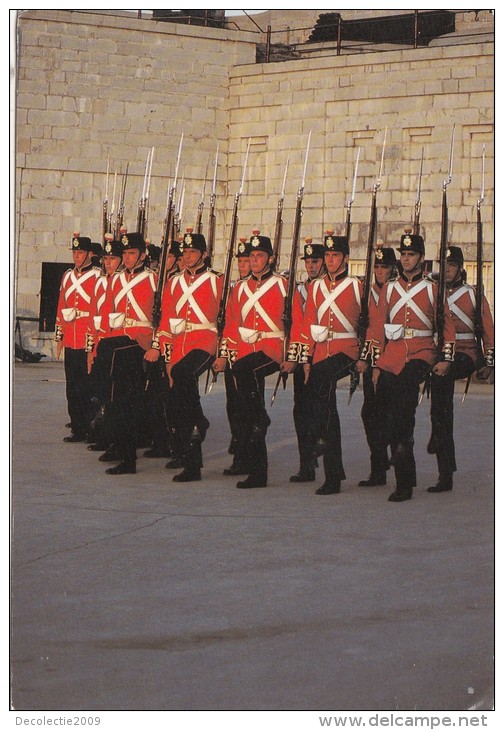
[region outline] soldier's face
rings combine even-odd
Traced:
[[[324,260],[327,271],[330,274],[336,274],[340,272],[344,267],[348,261],[348,256],[343,254],[342,252],[334,251],[326,251]]]
[[[389,280],[392,274],[393,268],[392,266],[378,263],[379,264],[375,264],[374,269],[375,279],[377,284],[382,285]]]
[[[251,251],[249,258],[251,272],[257,275],[261,273],[265,270],[268,265],[270,261],[270,257],[268,253],[264,251]]]
[[[113,274],[117,269],[121,262],[121,258],[117,256],[106,255],[103,257],[103,261],[106,274],[109,275]]]
[[[244,278],[249,275],[250,271],[250,261],[248,256],[240,256],[237,260],[238,271],[240,278]]]
[[[421,268],[421,264],[423,263],[424,257],[417,252],[411,251],[401,251],[400,255],[400,259],[401,263],[404,273],[417,273]]]
[[[124,251],[122,255],[122,260],[124,264],[125,268],[131,271],[140,263],[145,259],[146,255],[145,253],[140,253],[139,249],[132,248]]]
[[[166,257],[166,272],[170,272],[175,265],[176,263],[176,256],[170,253],[168,253]]]
[[[183,256],[184,266],[189,269],[193,269],[197,267],[203,258],[203,253],[197,249],[185,248],[183,251]]]
[[[73,260],[76,268],[79,269],[87,265],[90,261],[92,256],[91,252],[80,250],[73,250]]]
[[[325,260],[318,258],[306,258],[304,264],[305,262],[305,268],[309,278],[312,279],[317,278],[320,274]]]
[[[460,272],[460,267],[458,264],[447,262],[445,272],[445,279],[446,283],[451,284],[456,281],[459,276]]]

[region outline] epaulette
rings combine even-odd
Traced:
[[[209,271],[219,277],[223,276],[223,273],[210,268]]]
[[[429,272],[423,276],[424,280],[437,284],[439,281],[439,276],[435,274],[432,273],[434,272]]]

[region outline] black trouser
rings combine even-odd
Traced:
[[[210,368],[215,358],[212,354],[200,349],[195,349],[190,352],[172,367],[171,372],[173,383],[171,390],[173,413],[173,422],[178,452],[183,459],[184,467],[191,471],[199,469],[202,465],[201,443],[205,436],[209,423],[202,410],[198,384],[199,377]]]
[[[354,361],[347,355],[339,353],[317,363],[311,366],[310,373],[306,389],[306,401],[309,405],[310,421],[313,427],[310,447],[313,454],[317,441],[324,441],[323,462],[326,484],[331,485],[336,485],[346,477],[343,465],[341,439],[341,430],[336,398],[337,381],[349,374],[351,365]]]
[[[293,418],[297,439],[300,465],[299,467],[301,473],[313,467],[314,463],[313,446],[313,424],[311,423],[312,415],[309,400],[309,387],[304,383],[305,375],[303,365],[298,364],[294,370],[293,379],[293,397],[294,401],[293,410]]]
[[[427,375],[431,366],[423,360],[413,359],[406,363],[403,369],[398,375],[385,371],[381,371],[377,386],[378,409],[385,415],[385,436],[391,447],[392,462],[395,470],[396,484],[397,491],[409,493],[416,484],[416,466],[413,447],[414,441],[415,415],[419,397],[420,385]]]
[[[266,435],[270,420],[266,411],[264,400],[265,378],[275,372],[279,371],[279,364],[260,351],[236,360],[232,367],[232,371],[236,384],[239,410],[245,429],[245,433],[241,443],[239,457],[241,462],[248,465],[250,478],[266,482],[268,466],[266,442]]]
[[[447,373],[443,376],[431,375],[431,434],[430,445],[436,454],[440,477],[449,477],[457,470],[455,454],[455,448],[453,432],[453,401],[455,380],[470,377],[476,368],[473,361],[466,353],[455,353],[455,360],[451,364]]]
[[[72,433],[76,436],[84,439],[88,433],[91,422],[96,412],[96,405],[92,404],[93,392],[91,380],[87,370],[87,354],[85,349],[76,349],[65,347],[64,358],[64,364],[66,383],[66,394],[68,411],[70,419]]]
[[[136,460],[136,453],[137,443],[145,440],[143,431],[146,420],[144,349],[135,341],[125,336],[104,340],[107,344],[107,356],[111,356],[111,365],[110,370],[112,378],[111,398],[108,407],[113,441],[121,460],[132,462]]]
[[[228,365],[224,372],[224,377],[226,397],[226,412],[231,434],[231,453],[235,454],[240,448],[239,444],[244,436],[245,429],[243,419],[241,416],[237,389],[232,370]]]
[[[146,404],[149,422],[146,426],[152,447],[161,452],[169,453],[175,451],[174,444],[174,437],[172,392],[169,387],[165,361],[162,357],[157,361],[146,365],[147,374]]]
[[[385,414],[379,406],[379,401],[372,380],[372,368],[368,368],[363,375],[363,403],[361,411],[361,416],[368,445],[370,450],[371,476],[378,478],[384,478],[389,465],[388,448],[388,444],[386,439],[385,420]]]

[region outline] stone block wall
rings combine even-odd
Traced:
[[[378,194],[378,237],[392,245],[412,220],[421,154],[424,149],[421,225],[427,244],[427,258],[435,259],[439,242],[442,183],[447,176],[451,134],[455,126],[453,174],[448,190],[450,241],[463,244],[468,260],[474,260],[476,202],[481,188],[481,145],[486,144],[485,202],[483,208],[486,261],[493,261],[493,220],[494,44],[480,43],[337,56],[333,55],[267,64],[255,64],[257,33],[206,28],[79,11],[33,10],[19,13],[16,109],[15,314],[38,317],[42,262],[71,262],[70,239],[74,229],[99,241],[107,164],[110,160],[109,196],[111,200],[114,171],[120,176],[129,162],[125,222],[134,230],[148,151],[154,146],[148,234],[158,244],[180,136],[185,133],[178,190],[184,190],[183,226],[194,225],[207,169],[205,224],[216,147],[219,143],[215,268],[222,268],[235,194],[239,187],[247,141],[251,142],[244,192],[240,202],[238,236],[248,235],[255,226],[272,236],[287,158],[289,163],[285,194],[281,267],[288,263],[296,198],[303,171],[305,150],[310,130],[311,138],[304,191],[301,236],[321,237],[326,227],[343,226],[358,147],[360,158],[352,210],[352,258],[357,262],[364,258],[372,188],[378,174],[385,128],[387,139],[382,179]],[[51,335],[40,335],[34,326],[31,345],[51,354]]]

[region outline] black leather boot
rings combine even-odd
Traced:
[[[451,491],[453,487],[453,474],[448,474],[446,475],[439,475],[438,482],[433,486],[428,488],[427,491],[431,493],[439,493],[449,491]]]
[[[315,491],[315,494],[322,495],[327,495],[339,493],[341,490],[341,483],[337,481],[331,482],[326,481],[322,486]]]
[[[201,481],[201,473],[200,469],[194,469],[185,468],[181,473],[174,476],[173,479],[174,482],[186,482]]]
[[[259,476],[249,475],[245,481],[240,481],[236,484],[236,488],[240,489],[263,488],[267,487],[267,482],[265,478]]]
[[[375,474],[371,473],[367,480],[361,480],[358,484],[358,486],[363,487],[368,487],[381,486],[386,484],[386,473],[382,474]]]
[[[115,475],[122,474],[136,474],[136,463],[133,461],[129,461],[123,460],[117,465],[106,470],[107,474]]]
[[[397,487],[395,491],[388,497],[388,501],[395,502],[401,502],[409,500],[412,498],[412,487]]]
[[[315,468],[311,465],[309,466],[303,465],[297,474],[290,476],[289,482],[294,483],[300,483],[311,482],[315,481]]]

